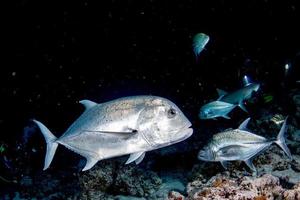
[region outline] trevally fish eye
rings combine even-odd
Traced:
[[[176,109],[172,108],[171,107],[168,111],[168,118],[174,118],[175,117],[177,113]]]

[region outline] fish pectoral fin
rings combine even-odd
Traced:
[[[125,164],[130,164],[132,161],[133,163],[135,160],[137,165],[138,163],[137,164],[138,160],[140,163],[145,155],[145,152],[138,152],[130,154],[129,158],[128,159]],[[140,162],[139,160],[141,158]]]
[[[232,119],[227,115],[223,115],[222,117],[226,119]]]
[[[100,134],[107,134],[109,136],[124,138],[126,139],[129,138],[134,135],[137,134],[138,131],[134,129],[131,129],[133,130],[121,132],[105,131],[94,131],[84,130],[83,132],[91,133]]]
[[[223,166],[224,169],[228,169],[228,164],[229,166],[228,161],[220,161],[222,166]]]
[[[245,164],[253,171],[256,172],[257,171],[254,165],[253,164],[251,157],[250,159],[244,160]]]
[[[219,97],[223,97],[224,95],[229,94],[227,92],[221,89],[217,88],[217,92],[219,96]]]
[[[89,100],[82,100],[78,102],[83,105],[84,105],[85,109],[87,110],[97,105],[98,104],[94,102]]]
[[[86,157],[86,164],[84,168],[81,170],[84,171],[89,170],[91,168],[98,162],[98,160],[94,158],[90,157]]]
[[[238,128],[240,130],[247,130],[247,126],[250,120],[250,117],[248,118],[242,122]]]

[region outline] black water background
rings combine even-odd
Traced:
[[[90,99],[101,103],[118,97],[143,94],[163,96],[175,102],[194,124],[194,136],[183,145],[189,145],[189,142],[199,141],[199,149],[211,134],[222,128],[235,126],[248,115],[238,111],[237,117],[230,121],[223,120],[203,122],[198,119],[198,110],[202,104],[217,97],[216,88],[231,90],[241,87],[241,77],[247,73],[253,80],[262,84],[263,92],[272,94],[280,101],[285,102],[287,88],[297,87],[295,81],[300,79],[299,61],[300,43],[299,30],[300,8],[295,1],[274,2],[268,1],[174,1],[38,1],[22,0],[15,3],[6,18],[7,26],[4,30],[8,37],[3,38],[8,44],[0,75],[0,104],[2,108],[0,114],[0,125],[1,141],[13,149],[21,139],[24,127],[30,126],[30,120],[34,118],[43,122],[59,137],[73,121],[79,116],[83,109],[77,102],[82,99]],[[211,39],[201,55],[198,64],[195,60],[191,46],[192,36],[199,32],[207,33]],[[32,145],[38,149],[39,162],[32,163],[38,170],[41,166],[44,155],[41,148],[46,148],[42,136],[36,134]],[[287,62],[291,64],[291,69],[286,77],[284,66]],[[192,164],[196,155],[186,155]],[[56,164],[65,157],[58,156]],[[256,115],[254,106],[252,115]]]

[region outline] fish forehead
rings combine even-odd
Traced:
[[[237,142],[242,143],[257,142],[261,142],[266,141],[266,138],[263,137],[252,133],[247,131],[236,129],[232,129],[234,130],[230,130],[216,134],[213,137],[212,141],[216,141],[218,142],[223,141],[235,143]]]

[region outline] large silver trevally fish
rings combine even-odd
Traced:
[[[291,154],[285,142],[284,135],[286,128],[286,118],[276,139],[266,139],[266,138],[252,133],[246,130],[247,123],[249,122],[250,118],[248,118],[240,125],[238,129],[234,129],[228,130],[224,132],[219,133],[213,136],[212,140],[203,149],[199,151],[198,155],[198,159],[205,161],[220,162],[224,168],[227,168],[228,161],[234,161],[238,160],[240,161],[244,161],[247,165],[252,171],[256,171],[256,170],[251,160],[257,155],[267,149],[271,144],[275,143],[280,146],[290,159],[291,158]]]
[[[236,105],[229,103],[221,101],[214,101],[204,105],[200,108],[199,117],[201,119],[212,119],[218,117],[223,117],[227,119],[231,119],[230,118],[228,115],[228,113],[232,111],[236,106]]]
[[[100,160],[128,154],[131,154],[126,164],[133,162],[140,163],[145,156],[145,152],[174,144],[184,140],[191,136],[193,132],[191,127],[191,123],[174,103],[164,98],[155,96],[132,96],[118,99],[104,103],[98,104],[88,100],[83,100],[79,102],[84,105],[86,109],[83,113],[67,130],[61,137],[57,138],[39,121],[34,120],[40,129],[45,138],[47,145],[47,149],[44,166],[44,170],[48,168],[52,160],[58,145],[60,144],[77,153],[85,157],[87,161],[83,171],[87,170],[94,166]]]
[[[237,105],[243,110],[246,112],[248,112],[247,111],[243,103],[244,101],[249,99],[252,95],[252,93],[258,91],[260,84],[254,83],[249,83],[242,88],[230,93],[227,93],[226,91],[219,89],[217,89],[218,95],[219,93],[219,99],[217,100]]]

